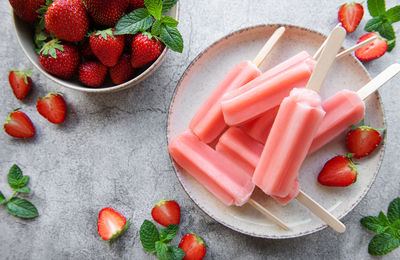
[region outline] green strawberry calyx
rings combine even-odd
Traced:
[[[28,77],[32,77],[32,69],[29,69],[25,71],[13,70],[10,71],[14,72],[17,76],[25,78],[24,79],[24,81],[27,85],[28,83]]]
[[[42,49],[40,50],[40,54],[41,54],[47,57],[48,56],[50,56],[54,58],[57,58],[57,50],[61,51],[62,53],[64,50],[64,48],[59,39],[53,39],[44,45]]]
[[[97,36],[101,35],[103,38],[103,39],[107,40],[107,37],[110,36],[112,38],[116,38],[114,37],[113,28],[110,28],[108,29],[96,31],[93,33],[91,34]]]

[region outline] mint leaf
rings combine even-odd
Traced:
[[[0,190],[0,205],[4,204],[7,200],[6,199],[2,192]]]
[[[164,0],[162,6],[162,13],[164,13],[170,10],[178,1],[179,0]]]
[[[391,40],[386,41],[388,42],[388,47],[387,51],[390,52],[392,51],[395,46],[396,42],[395,43],[395,39]]]
[[[147,220],[144,220],[143,224],[141,225],[140,232],[140,239],[143,247],[146,251],[151,253],[156,251],[155,245],[157,243],[155,242],[160,240],[159,235],[159,233],[155,225],[151,222]]]
[[[168,252],[168,248],[167,244],[164,243],[160,241],[157,241],[155,244],[156,254],[158,259],[161,260],[170,260],[170,258]]]
[[[384,19],[383,15],[379,15],[369,20],[366,24],[364,28],[364,30],[366,30],[368,32],[376,31],[382,24],[383,22],[384,24]]]
[[[151,35],[156,36],[158,36],[161,32],[161,27],[162,23],[161,20],[156,20],[153,24],[151,30]]]
[[[144,3],[149,13],[157,20],[161,18],[163,4],[163,0],[144,0]]]
[[[368,248],[368,252],[372,255],[384,255],[392,251],[397,248],[400,244],[400,240],[392,237],[390,234],[386,233],[382,233],[375,236],[373,238],[370,242]]]
[[[29,193],[30,192],[30,188],[28,187],[21,187],[23,188],[18,188],[14,190],[21,193]]]
[[[171,27],[175,27],[177,26],[179,22],[171,17],[167,16],[163,16],[161,19],[161,23],[167,25]]]
[[[370,216],[369,216],[361,219],[361,224],[368,229],[375,232],[380,233],[384,232],[389,227],[383,223],[378,217]]]
[[[392,224],[391,228],[389,233],[394,237],[398,239],[400,239],[400,219],[399,219],[393,223]]]
[[[388,209],[387,216],[389,220],[392,224],[399,220],[400,220],[400,198],[396,198],[390,203]]]
[[[150,28],[153,23],[153,19],[147,9],[141,8],[137,9],[132,12],[128,14],[123,16],[118,22],[115,29],[114,34],[114,35],[131,34],[135,34],[139,32],[140,31],[145,31]]]
[[[393,7],[386,11],[385,16],[389,19],[391,23],[394,23],[400,21],[400,5]]]
[[[23,176],[22,170],[16,165],[14,164],[10,169],[8,175],[8,183],[11,188],[15,190],[16,189],[23,187],[27,184],[29,180],[29,176]]]
[[[16,197],[13,197],[6,205],[6,210],[11,214],[18,217],[25,218],[33,218],[38,216],[38,212],[35,206],[27,200]]]
[[[369,10],[371,16],[374,17],[385,13],[386,9],[385,4],[385,0],[368,0],[367,2],[368,6],[368,10]]]
[[[182,53],[183,47],[183,40],[181,35],[177,29],[163,24],[161,28],[160,38],[162,42],[172,50],[177,52]]]
[[[172,241],[172,239],[176,236],[178,229],[178,225],[174,224],[170,224],[172,225],[168,225],[167,227],[162,229],[160,233],[160,240],[163,242],[168,244],[168,243]]]
[[[169,254],[170,252],[171,259],[177,260],[181,260],[185,256],[185,252],[180,248],[173,246],[169,246],[168,249]]]

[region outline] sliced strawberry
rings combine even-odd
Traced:
[[[63,123],[65,119],[66,115],[66,111],[67,109],[65,101],[61,94],[55,93],[49,93],[44,97],[40,97],[36,105],[37,111],[45,118],[52,123],[57,124]]]
[[[35,134],[35,130],[34,126],[32,122],[26,114],[20,111],[16,110],[14,110],[14,111],[10,113],[6,122],[4,125],[4,129],[6,133],[13,137],[18,138],[30,138],[34,136]]]
[[[13,70],[11,71],[10,71],[8,79],[13,92],[17,99],[21,100],[25,98],[25,97],[29,92],[32,86],[32,80],[31,78],[32,74],[32,70],[23,71]]]
[[[346,144],[350,152],[354,154],[353,157],[359,159],[367,156],[375,150],[379,145],[381,141],[381,134],[374,128],[367,126],[360,126],[349,131],[346,137]]]
[[[184,236],[181,241],[179,245],[179,249],[180,248],[185,252],[185,256],[182,260],[199,260],[203,259],[206,253],[206,245],[201,237],[193,233],[189,233]]]
[[[360,23],[363,16],[364,12],[363,6],[359,3],[344,3],[340,8],[338,14],[338,19],[342,24],[342,26],[346,29],[347,33],[351,33],[354,32]]]
[[[360,48],[355,51],[355,56],[361,61],[369,61],[380,57],[384,55],[388,49],[388,45],[386,40],[381,37],[378,37],[377,39],[370,43]],[[377,35],[376,33],[370,32],[371,33],[367,33],[360,37],[357,43],[364,41],[369,38],[373,37]]]
[[[179,224],[180,220],[180,208],[179,204],[175,201],[171,200],[160,200],[153,208],[151,214],[154,220],[160,224],[164,226],[167,226],[171,224]]]
[[[358,172],[355,165],[350,158],[351,154],[348,156],[337,156],[332,158],[326,163],[321,171],[318,176],[318,180],[320,184],[328,186],[345,187],[350,185],[356,182]]]
[[[121,235],[128,229],[130,225],[130,220],[126,221],[125,217],[115,210],[109,207],[107,207],[102,209],[99,213],[98,220],[98,233],[101,238],[110,242],[111,244]]]

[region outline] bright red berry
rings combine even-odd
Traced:
[[[113,35],[113,29],[106,29],[108,30],[98,31],[90,36],[90,45],[93,52],[98,59],[106,66],[111,67],[116,65],[124,49],[125,39],[123,35]]]
[[[89,61],[82,63],[79,68],[79,78],[81,82],[87,86],[92,87],[100,87],[103,83],[107,74],[107,72],[108,68],[101,63],[97,61]]]
[[[32,74],[32,70],[23,71],[13,70],[11,71],[10,71],[8,79],[13,92],[17,99],[21,100],[25,98],[25,97],[29,92],[32,86],[32,80],[31,78]]]
[[[115,210],[109,207],[103,209],[99,212],[98,221],[98,233],[101,238],[110,242],[110,244],[112,243],[129,228],[130,220],[126,221],[125,217]]]
[[[45,0],[9,0],[10,3],[13,8],[13,9],[18,16],[25,21],[29,22],[33,22],[37,19],[39,14],[36,12],[41,6],[45,4]]]
[[[345,187],[350,185],[356,182],[358,172],[356,167],[349,157],[350,156],[336,156],[331,159],[326,163],[321,171],[318,176],[318,180],[320,184],[328,186]]]
[[[97,59],[93,52],[90,46],[90,45],[89,41],[85,41],[84,43],[79,46],[79,49],[82,56],[86,61],[91,60]]]
[[[167,226],[171,224],[176,224],[178,225],[180,221],[180,208],[179,204],[175,201],[171,200],[160,200],[153,208],[151,214],[154,220],[160,224],[164,226]]]
[[[102,26],[110,27],[114,27],[126,10],[129,4],[129,0],[85,0],[86,5],[89,13],[92,17],[95,23]]]
[[[371,127],[367,126],[361,126],[356,128],[349,131],[346,137],[346,144],[350,152],[354,154],[353,157],[359,159],[367,156],[375,150],[379,145],[381,141],[381,134],[375,129]]]
[[[158,58],[161,54],[163,50],[164,46],[161,42],[154,37],[149,38],[148,34],[138,33],[134,38],[132,43],[131,62],[133,68],[137,68],[142,67],[152,62]]]
[[[140,8],[145,8],[144,0],[129,0],[129,8],[130,10],[134,10]]]
[[[16,110],[14,110],[14,111],[10,113],[6,122],[4,125],[4,129],[6,133],[13,137],[18,138],[30,138],[34,136],[35,134],[35,129],[33,124],[29,117],[24,113],[20,111]]]
[[[64,122],[66,115],[67,108],[66,103],[64,99],[61,94],[55,93],[49,93],[44,97],[40,97],[36,105],[37,111],[45,118],[52,123],[56,124],[60,124]]]
[[[203,259],[206,253],[206,245],[201,237],[193,233],[189,233],[184,236],[181,241],[179,245],[179,249],[180,248],[185,252],[185,256],[182,260],[199,260]]]
[[[113,67],[109,68],[109,72],[112,80],[114,84],[118,85],[130,80],[133,76],[134,72],[134,70],[131,65],[130,60],[130,55],[128,54],[123,54],[120,58],[117,64]]]
[[[349,34],[355,31],[362,19],[364,12],[363,6],[359,3],[344,3],[340,8],[338,14],[338,19],[342,24],[342,25],[346,30]]]
[[[388,48],[388,44],[386,40],[380,37],[377,38],[377,39],[370,43],[360,48],[355,51],[355,56],[361,61],[369,61],[380,57],[384,55],[386,52]],[[367,33],[360,37],[357,43],[359,43],[377,35],[376,33]]]

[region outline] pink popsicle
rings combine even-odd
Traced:
[[[169,145],[168,148],[170,154],[175,161],[209,191],[225,204],[228,206],[233,205],[240,206],[244,204],[249,200],[254,188],[251,178],[242,168],[232,163],[226,158],[201,141],[191,131],[187,130],[178,135]]]
[[[224,93],[230,90],[239,88],[260,75],[261,71],[252,63],[249,61],[244,61],[235,66],[231,70],[205,101],[190,122],[189,128],[205,143],[210,143],[220,135],[226,127],[221,108],[220,101]]]
[[[307,154],[308,150],[325,114],[321,106],[321,100],[318,94],[312,90],[303,88],[301,89],[296,88],[291,91],[289,96],[284,99],[281,104],[276,118],[272,127],[259,162],[253,176],[253,182],[267,194],[280,197],[285,197],[289,195],[297,179],[299,169]]]

